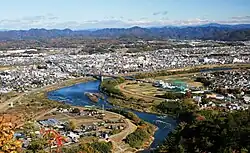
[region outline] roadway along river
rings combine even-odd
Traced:
[[[99,89],[100,81],[89,81],[89,82],[77,84],[72,86],[62,88],[58,90],[52,91],[48,93],[48,99],[64,102],[71,105],[78,106],[95,105],[100,107],[109,108],[115,107],[108,104],[105,97],[105,100],[101,100],[97,103],[94,103],[89,100],[89,98],[83,93],[87,92],[100,93]],[[172,118],[171,117],[161,116],[153,114],[140,112],[136,111],[133,111],[134,113],[140,117],[140,118],[157,126],[158,128],[154,136],[155,139],[150,148],[154,148],[162,142],[167,136],[169,132],[173,130],[176,126],[177,125],[176,121]]]

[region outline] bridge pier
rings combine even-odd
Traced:
[[[103,76],[101,74],[99,77],[101,82],[103,82]]]

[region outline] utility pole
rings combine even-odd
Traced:
[[[104,105],[103,103],[102,108],[102,112],[104,115],[104,109],[105,111]]]

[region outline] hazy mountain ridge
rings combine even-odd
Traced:
[[[139,27],[125,28],[110,28],[95,30],[77,30],[65,29],[61,30],[57,29],[50,29],[52,30],[42,29],[18,30],[0,31],[0,40],[4,41],[7,40],[15,40],[38,39],[48,39],[62,37],[94,37],[117,38],[126,37],[131,38],[154,39],[196,39],[227,40],[250,40],[250,24],[230,25],[223,25],[214,23],[210,23],[205,25],[195,26],[170,27],[163,27],[143,28]]]

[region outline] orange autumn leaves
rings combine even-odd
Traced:
[[[22,146],[22,142],[18,140],[14,139],[14,134],[15,126],[10,122],[12,121],[7,121],[3,118],[5,117],[1,117],[0,122],[0,153],[18,153],[20,150]]]
[[[0,153],[18,153],[22,152],[22,141],[18,140],[17,141],[14,137],[14,134],[16,129],[15,125],[10,122],[12,122],[11,119],[7,119],[3,117],[0,117]],[[61,147],[62,147],[64,142],[66,142],[65,138],[60,135],[57,131],[48,129],[50,130],[41,129],[41,133],[44,139],[45,138],[47,141],[47,145],[51,147],[52,145],[56,145],[57,146],[56,151],[57,153],[61,152]],[[44,150],[46,148],[45,146]],[[52,152],[52,150],[49,151]]]
[[[51,129],[45,130],[46,129],[41,129],[41,132],[44,138],[46,138],[48,140],[48,144],[50,147],[51,149],[52,145],[56,144],[57,148],[56,151],[57,153],[61,152],[61,148],[66,141],[66,139],[62,136],[55,130]],[[51,153],[51,150],[50,151]]]

